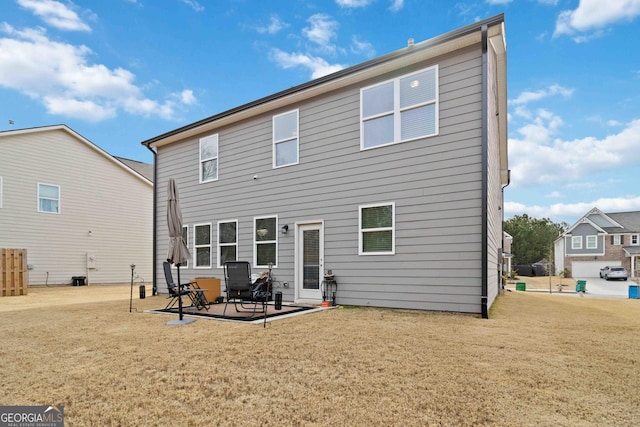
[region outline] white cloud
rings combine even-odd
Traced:
[[[18,30],[5,23],[0,26],[0,30],[9,36],[0,38],[0,86],[16,90],[39,102],[52,114],[92,121],[98,121],[114,117],[120,109],[130,113],[148,116],[158,116],[168,119],[173,118],[177,105],[174,101],[159,102],[146,98],[139,87],[134,84],[135,75],[126,69],[120,68],[111,69],[101,64],[90,64],[87,58],[94,53],[86,46],[78,46],[50,40],[43,29],[32,29]],[[196,98],[186,90],[180,98],[182,103],[187,104]]]
[[[192,105],[196,103],[197,99],[194,95],[192,90],[183,90],[179,95],[180,102],[185,105]]]
[[[375,56],[376,52],[371,43],[359,40],[357,36],[352,36],[351,49],[352,53],[363,55],[370,58]]]
[[[192,0],[179,0],[183,3],[187,5],[197,12],[203,12],[205,9],[206,8],[197,2],[198,1]]]
[[[49,25],[61,30],[72,31],[83,31],[90,32],[91,28],[81,20],[76,13],[65,5],[57,1],[51,0],[18,0],[18,4],[22,7],[31,11]]]
[[[561,221],[565,221],[571,224],[580,218],[590,210],[595,207],[607,213],[617,212],[640,211],[640,196],[628,196],[630,197],[608,198],[601,198],[589,202],[569,203],[562,203],[552,204],[548,206],[533,205],[529,206],[521,203],[513,202],[505,202],[504,209],[506,217],[509,217],[526,213],[530,216],[538,218],[550,218],[556,222]]]
[[[563,194],[557,191],[554,191],[549,194],[548,194],[544,197],[551,198],[560,198],[564,197]]]
[[[372,3],[373,0],[336,0],[336,4],[341,7],[350,8],[365,7]]]
[[[307,21],[311,25],[302,29],[302,31],[304,36],[310,41],[319,46],[322,50],[333,53],[337,50],[333,42],[337,37],[337,30],[339,26],[338,22],[334,20],[329,16],[321,13],[310,16]]]
[[[487,3],[491,5],[504,5],[508,4],[512,2],[512,0],[486,0],[486,4]]]
[[[284,52],[278,49],[272,49],[271,54],[271,59],[284,69],[296,67],[303,67],[310,70],[312,79],[318,78],[327,75],[345,68],[345,66],[338,64],[329,64],[328,62],[321,58],[301,53],[290,53]]]
[[[545,110],[539,110],[534,120],[517,130],[522,138],[509,140],[510,159],[512,182],[513,187],[524,186],[540,183],[565,183],[582,179],[591,174],[609,170],[613,170],[640,162],[640,152],[637,148],[637,142],[640,138],[640,119],[632,120],[619,132],[602,138],[588,137],[572,140],[564,140],[554,137],[558,128],[562,126],[562,119]]]
[[[275,34],[277,33],[288,25],[281,20],[278,15],[270,15],[270,21],[269,25],[260,27],[256,29],[259,33],[266,34]]]
[[[557,5],[558,1],[559,0],[537,0],[539,4],[550,5],[554,6]]]
[[[396,12],[400,10],[404,7],[404,0],[391,0],[391,4],[389,8],[392,12]]]
[[[560,95],[566,98],[570,97],[573,93],[573,89],[566,88],[558,84],[554,84],[545,89],[541,89],[536,91],[525,91],[521,93],[518,97],[509,101],[509,104],[514,105],[520,105],[530,103],[528,102],[538,101],[544,98],[556,95]]]
[[[598,0],[580,0],[578,7],[574,10],[565,10],[560,13],[556,22],[556,26],[554,36],[567,35],[571,36],[578,34],[574,39],[578,43],[587,41],[593,38],[601,36],[606,27],[622,22],[627,23],[633,21],[640,13],[640,0],[610,0],[606,1]],[[587,35],[578,33],[588,33]]]

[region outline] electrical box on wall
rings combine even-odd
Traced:
[[[87,268],[90,269],[96,269],[97,267],[97,261],[95,255],[87,253]]]

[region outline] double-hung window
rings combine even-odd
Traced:
[[[593,235],[588,235],[590,236],[586,236],[586,249],[597,249],[597,236]]]
[[[612,236],[612,244],[615,245],[621,245],[622,243],[622,235],[618,234]]]
[[[211,268],[211,223],[207,224],[198,224],[194,225],[194,236],[195,268]]]
[[[273,267],[277,266],[278,241],[277,226],[277,216],[272,216],[268,217],[254,217],[254,265],[257,267],[267,267],[271,264]]]
[[[237,261],[238,245],[238,223],[237,219],[232,221],[222,221],[218,222],[218,267],[220,268],[224,267],[225,262],[230,261]]]
[[[434,66],[398,78],[361,89],[361,149],[367,149],[415,139],[438,135],[438,67]]]
[[[298,164],[299,160],[299,139],[298,135],[299,129],[298,110],[294,110],[273,117],[273,168],[291,165]]]
[[[370,205],[364,205],[359,207],[359,255],[395,254],[395,203],[389,203]]]
[[[637,234],[633,234],[635,235],[631,235],[631,245],[639,245],[639,235]]]
[[[214,181],[218,179],[218,134],[214,134],[200,139],[200,183]]]
[[[38,212],[55,213],[60,213],[60,187],[57,185],[38,183]]]
[[[582,236],[572,236],[571,239],[571,248],[574,249],[582,249]]]

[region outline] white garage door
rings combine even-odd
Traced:
[[[574,279],[578,278],[582,278],[599,277],[599,273],[600,269],[608,265],[614,266],[615,265],[621,265],[620,261],[582,261],[578,262],[572,262],[572,275]]]

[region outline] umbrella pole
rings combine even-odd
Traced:
[[[181,321],[183,320],[182,299],[182,290],[180,276],[180,263],[178,263],[177,265],[176,263],[177,271],[177,280],[179,295],[179,320]]]

